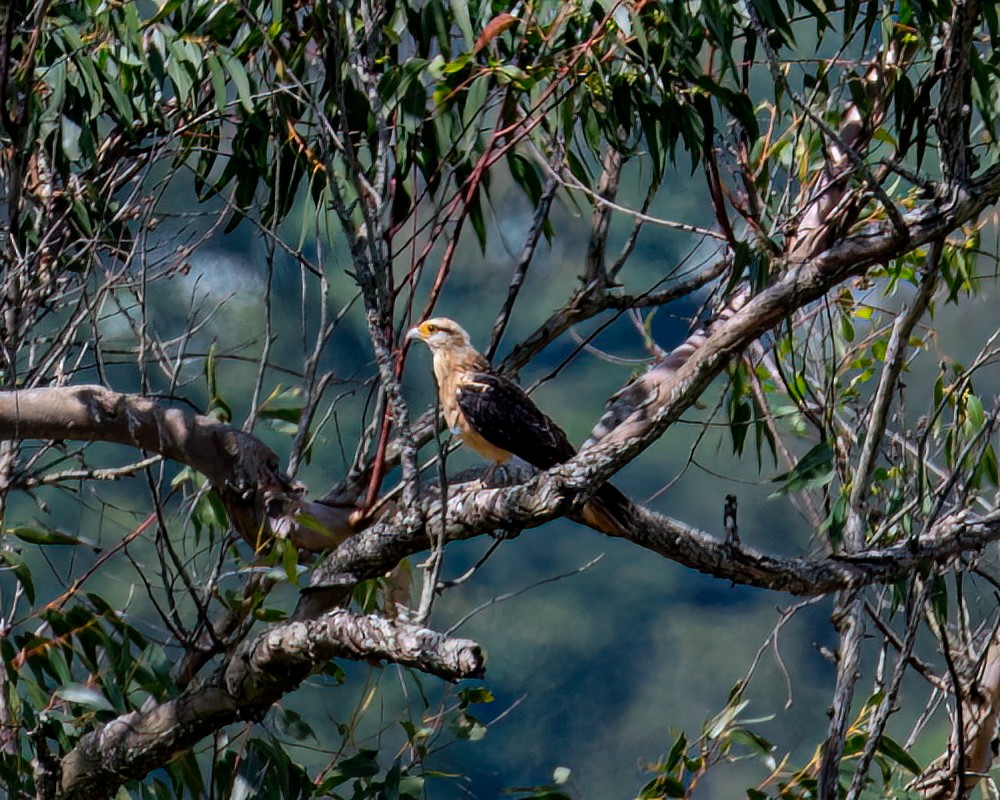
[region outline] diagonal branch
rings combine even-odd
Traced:
[[[429,498],[424,518],[449,519],[447,538],[466,538],[493,530],[532,527],[573,509],[598,487],[660,437],[701,394],[732,357],[784,320],[788,314],[816,300],[851,276],[863,275],[869,266],[901,256],[911,248],[942,237],[974,218],[1000,197],[1000,168],[994,167],[974,184],[975,191],[957,192],[949,199],[933,201],[905,215],[909,244],[903,245],[894,225],[886,222],[870,225],[815,258],[787,263],[782,278],[705,332],[676,369],[666,370],[639,405],[630,407],[620,423],[597,443],[584,448],[576,457],[524,485],[508,489],[470,490],[451,487],[448,513],[443,516],[435,498]],[[402,558],[428,546],[422,526],[404,526],[390,518],[340,546],[314,574],[312,585],[322,587],[382,574]],[[736,565],[731,550],[728,562],[715,554],[707,556],[695,536],[679,536],[667,526],[671,541],[688,543],[699,554],[698,563],[730,564],[715,575],[740,582],[809,593],[808,584],[823,592],[854,585],[865,571],[822,582],[808,577],[800,589],[788,588],[817,562],[779,560],[772,566],[781,579],[747,576]],[[654,540],[651,512],[643,512],[630,538],[640,544]],[[697,562],[679,557],[674,546],[664,545],[658,552],[701,569]],[[835,571],[844,568],[842,562],[821,562]],[[307,600],[298,612],[308,615],[311,606]]]
[[[0,393],[0,440],[46,439],[52,440],[105,441],[133,446],[192,467],[202,473],[217,487],[230,486],[238,490],[256,488],[259,484],[280,485],[277,456],[265,445],[254,437],[212,418],[162,406],[154,400],[142,396],[119,393],[96,385],[42,388]]]
[[[674,370],[665,370],[636,397],[623,393],[620,400],[628,405],[617,417],[623,421],[595,446],[586,448],[562,469],[578,472],[579,485],[600,485],[661,436],[700,395],[736,354],[786,319],[788,315],[818,299],[847,279],[864,274],[870,266],[900,257],[916,247],[941,238],[977,217],[1000,197],[1000,167],[993,167],[971,185],[969,191],[955,191],[947,198],[936,200],[905,214],[906,237],[900,237],[894,224],[887,222],[871,224],[811,259],[785,261],[783,275],[772,285],[747,301],[741,308],[710,327],[686,361]]]

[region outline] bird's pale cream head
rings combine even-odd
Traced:
[[[409,330],[406,336],[407,340],[420,340],[424,342],[434,351],[444,349],[464,348],[471,347],[469,335],[462,327],[452,320],[444,317],[437,317],[425,321],[419,325]]]

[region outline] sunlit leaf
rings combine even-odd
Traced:
[[[63,686],[56,690],[55,695],[65,701],[99,711],[113,711],[114,707],[101,692],[94,688],[76,683],[72,683]]]

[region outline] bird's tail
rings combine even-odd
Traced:
[[[601,487],[581,509],[580,518],[584,524],[611,536],[625,536],[634,529],[637,517],[635,504],[624,494],[610,483]]]

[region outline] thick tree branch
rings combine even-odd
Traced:
[[[596,446],[584,449],[577,457],[531,485],[506,490],[492,489],[475,498],[461,492],[448,503],[458,500],[460,513],[449,512],[449,538],[462,538],[495,529],[537,525],[568,510],[651,443],[690,405],[733,355],[782,320],[789,311],[814,300],[846,278],[863,272],[870,264],[900,255],[897,236],[885,224],[871,226],[803,264],[791,266],[780,280],[716,326],[683,364],[660,383],[656,397],[635,411]],[[205,473],[216,485],[233,489],[238,497],[281,487],[273,453],[253,437],[217,422],[174,409],[164,409],[147,399],[115,393],[101,387],[88,386],[63,389],[38,389],[0,395],[0,438],[26,438],[102,440],[129,444],[186,463]],[[911,247],[938,238],[975,217],[1000,194],[1000,169],[994,168],[968,192],[956,192],[949,202],[936,201],[907,215]],[[317,573],[315,582],[325,586],[334,576],[354,573],[381,574],[407,555],[425,548],[421,526],[410,536],[399,536],[399,526],[382,523],[362,543],[348,542],[354,552],[346,565],[338,565],[339,557]],[[845,579],[806,582],[826,590],[853,582]],[[780,579],[739,578],[740,582],[780,587]],[[658,529],[650,526],[635,538],[653,540]],[[797,576],[798,570],[777,566],[777,573]],[[719,559],[703,557],[697,547],[698,561],[710,564]],[[388,532],[393,541],[379,541],[378,532]],[[440,511],[429,510],[429,518],[441,519]]]
[[[841,592],[832,620],[839,636],[839,647],[837,651],[837,671],[827,739],[823,749],[818,776],[818,797],[824,800],[833,800],[838,797],[839,769],[852,707],[852,701],[856,684],[860,675],[859,668],[862,640],[864,635],[863,616],[863,599],[858,592]]]
[[[605,311],[662,306],[696,292],[721,276],[730,266],[727,259],[720,258],[709,266],[676,282],[668,284],[664,289],[640,294],[628,295],[596,285],[587,286],[578,292],[561,308],[556,311],[524,341],[516,346],[496,367],[504,375],[514,376],[537,354],[576,324],[592,318]],[[441,429],[441,419],[436,409],[432,408],[420,416],[411,426],[414,441],[418,446],[430,441],[435,431]],[[389,443],[386,453],[386,464],[397,464],[403,449],[403,441],[398,437]],[[336,484],[322,499],[334,498],[345,492],[354,491],[349,481]]]
[[[415,668],[451,681],[483,676],[484,658],[479,646],[470,640],[450,638],[425,628],[339,610],[307,622],[292,622],[273,627],[235,652],[207,683],[184,692],[178,697],[153,708],[124,715],[85,735],[71,752],[62,759],[62,771],[57,797],[61,800],[87,800],[112,797],[123,782],[142,777],[224,725],[241,720],[260,720],[274,702],[297,687],[317,666],[330,659],[383,660]]]
[[[211,418],[163,406],[148,398],[115,392],[100,386],[78,386],[34,389],[0,393],[0,440],[21,440],[27,439],[101,441],[130,445],[190,466],[203,474],[216,486],[231,486],[238,490],[257,488],[262,483],[279,485],[277,456],[256,438]]]
[[[642,391],[631,397],[627,388],[610,407],[625,404],[611,432],[600,431],[600,442],[584,447],[576,457],[529,484],[509,490],[453,491],[449,498],[446,538],[466,538],[493,530],[532,527],[568,511],[661,436],[700,395],[735,355],[786,318],[788,314],[819,298],[849,277],[863,274],[871,265],[896,258],[913,248],[940,238],[975,218],[1000,195],[1000,167],[986,172],[968,191],[957,189],[949,198],[936,200],[905,215],[907,235],[901,238],[895,226],[888,223],[870,225],[813,258],[788,262],[780,280],[742,305],[743,292],[738,294],[739,301],[707,333],[700,329],[684,349],[684,358],[670,359],[670,368],[645,373]],[[327,587],[383,574],[402,558],[427,548],[426,534],[408,515],[409,525],[387,520],[345,543],[313,574],[312,586]],[[831,580],[806,579],[801,589],[790,589],[801,576],[801,569],[812,562],[779,563],[773,569],[781,577],[746,575],[737,569],[705,570],[732,581],[802,593],[825,592],[857,584],[858,575]],[[694,537],[677,535],[673,525],[661,529],[651,525],[651,512],[643,512],[644,527],[632,532],[639,544],[662,537],[670,543],[657,552],[692,566],[733,563],[732,553],[724,560],[698,546]],[[318,599],[306,597],[296,613],[308,617],[324,607]],[[423,518],[442,519],[442,509],[433,507],[438,501],[431,497]],[[680,541],[691,544],[696,556],[683,559],[676,551]]]
[[[975,786],[985,779],[989,773],[996,756],[996,746],[1000,713],[1000,630],[996,630],[991,638],[979,672],[970,691],[966,693],[963,701],[967,707],[963,717],[966,721],[965,741],[966,747],[964,761],[967,773],[961,777],[964,791],[971,793]]]
[[[975,218],[1000,195],[1000,168],[992,168],[967,191],[958,189],[947,199],[938,199],[905,215],[908,236],[901,238],[893,224],[872,224],[811,259],[787,263],[781,279],[704,332],[677,369],[663,370],[639,404],[630,405],[620,424],[573,459],[527,485],[511,489],[464,490],[454,486],[449,498],[447,538],[466,538],[492,530],[531,527],[568,511],[657,439],[696,400],[734,355],[786,318],[789,313],[812,302],[849,277],[863,274],[871,265],[896,258],[915,247],[940,238]],[[411,532],[400,535],[401,526],[391,519],[344,543],[314,574],[313,585],[323,587],[383,574],[402,558],[428,547],[422,526],[402,528]],[[806,579],[801,589],[790,589],[810,562],[779,562],[773,568],[781,578],[746,575],[735,568],[712,574],[739,582],[804,593],[823,592],[854,585],[862,579],[857,573],[831,580]],[[663,554],[675,558],[678,541],[691,545],[698,558],[676,559],[689,565],[726,563],[690,536],[679,536],[672,525],[660,530],[649,525],[651,512],[644,512],[645,528],[633,532],[637,542],[654,541],[661,532],[672,545],[663,545]],[[438,501],[431,497],[424,518],[442,519],[442,509],[433,507]],[[306,616],[317,611],[307,597],[297,612]]]
[[[101,441],[127,445],[185,464],[205,475],[219,492],[229,511],[234,527],[255,547],[265,518],[266,505],[271,495],[283,497],[290,487],[279,470],[278,459],[272,450],[252,435],[208,417],[165,406],[150,398],[115,392],[101,386],[87,385],[0,392],[0,440],[20,441],[32,439],[53,440]],[[304,504],[284,520],[283,531],[299,546],[316,551],[333,545],[349,533],[344,511],[317,504]],[[295,515],[307,514],[328,528],[329,537],[310,524],[297,524]]]
[[[809,596],[868,585],[894,582],[924,564],[945,561],[965,553],[978,551],[991,542],[1000,540],[1000,511],[979,518],[963,511],[943,518],[915,542],[908,542],[847,557],[813,559],[772,556],[745,545],[735,546],[687,524],[638,506],[632,507],[631,528],[624,538],[678,563],[734,583]],[[574,474],[559,467],[511,487],[485,487],[478,481],[448,486],[446,510],[441,508],[441,497],[434,486],[424,492],[422,514],[424,519],[447,520],[444,532],[447,541],[463,540],[488,533],[532,528],[563,514],[579,521],[575,511],[585,499],[586,491],[568,488],[576,483]],[[424,527],[407,528],[412,511],[398,510],[364,531],[342,542],[316,570],[295,614],[299,618],[309,618],[329,607],[324,591],[347,588],[362,580],[384,575],[402,559],[430,548],[430,540]],[[511,468],[507,479],[524,480],[530,473],[528,468]]]

